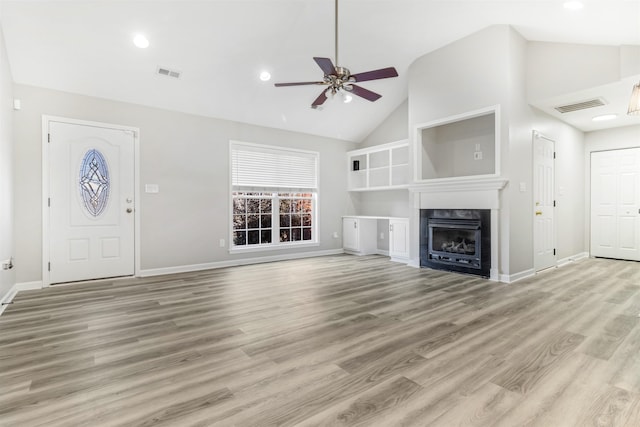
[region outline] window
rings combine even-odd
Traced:
[[[315,215],[317,200],[317,173],[318,153],[262,145],[231,142],[232,220],[232,249],[271,248],[317,242]]]

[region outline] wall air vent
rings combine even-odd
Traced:
[[[588,100],[572,104],[554,107],[557,111],[564,114],[565,113],[577,111],[606,105],[608,103],[602,98],[596,98]]]
[[[162,67],[158,67],[157,72],[157,74],[169,77],[175,78],[179,78],[181,73],[180,72],[175,70],[171,70],[167,68]]]

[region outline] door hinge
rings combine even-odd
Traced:
[[[52,263],[48,262],[48,271],[51,271],[51,264]]]
[[[556,159],[556,153],[554,150],[553,155],[553,159]]]
[[[52,199],[48,198],[48,207],[52,206],[51,205],[51,200]]]
[[[48,135],[48,141],[46,142],[50,143],[50,138],[51,140],[50,136],[50,132]]]
[[[553,207],[556,207],[556,202],[554,199],[553,203]]]
[[[553,252],[554,257],[556,254],[556,250],[554,247]]]

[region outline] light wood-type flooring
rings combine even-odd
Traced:
[[[0,319],[0,426],[264,426],[287,425],[439,426],[640,426],[640,263],[597,259],[582,260],[509,285],[461,275],[408,267],[379,256],[360,257],[340,255],[141,279],[126,279],[61,286],[19,293]]]

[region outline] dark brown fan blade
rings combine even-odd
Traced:
[[[294,83],[277,83],[273,84],[277,87],[295,86],[306,85],[321,85],[326,83],[324,82],[296,82]]]
[[[336,75],[336,71],[335,67],[332,62],[331,59],[327,58],[315,57],[313,58],[320,68],[321,68],[325,75]]]
[[[327,100],[326,91],[327,90],[323,90],[321,94],[315,99],[311,106],[312,108],[316,108],[320,106]]]
[[[361,97],[373,102],[382,97],[381,96],[381,95],[364,88],[356,85],[355,84],[351,84],[350,86],[351,88],[350,92]]]
[[[355,79],[356,82],[359,82],[373,80],[389,78],[398,76],[397,70],[393,67],[386,68],[365,72],[351,75],[351,77]]]

